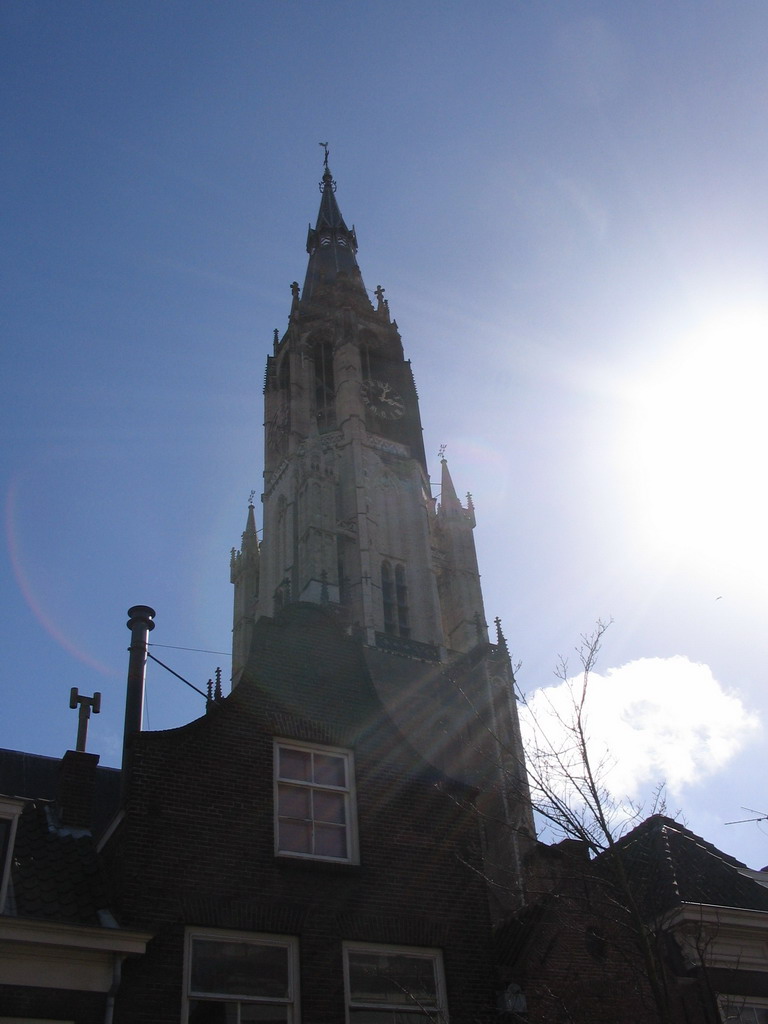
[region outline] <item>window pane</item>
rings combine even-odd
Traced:
[[[726,1007],[725,1020],[732,1024],[768,1024],[768,1007],[755,1006],[747,1002],[741,1001],[737,1003],[729,1003]]]
[[[413,1004],[431,1007],[436,1006],[437,996],[434,962],[431,958],[394,954],[366,953],[349,951],[349,972],[352,1001],[394,1004]]]
[[[291,821],[279,821],[278,850],[285,852],[312,854],[312,828],[311,823],[302,823]]]
[[[349,953],[349,976],[351,1000],[358,1002],[386,1002],[386,984],[380,977],[376,966],[377,956],[371,955]]]
[[[311,781],[311,752],[284,748],[279,749],[279,777],[303,781]]]
[[[289,990],[288,952],[286,946],[272,945],[260,945],[243,941],[226,942],[206,939],[193,939],[191,990],[197,994],[207,993],[249,997],[288,998]]]
[[[312,817],[310,808],[311,792],[310,788],[279,784],[278,789],[278,812],[280,816],[308,820]]]
[[[435,1005],[437,1001],[437,989],[433,960],[421,957],[397,956],[390,959],[393,964],[393,977],[397,983],[403,990],[411,995],[414,1000],[431,1005]]]
[[[289,1007],[285,1005],[280,1006],[256,1004],[202,1000],[194,1000],[189,1003],[189,1024],[237,1024],[238,1020],[244,1024],[256,1024],[286,1024],[289,1020]],[[238,1018],[238,1007],[241,1013]]]
[[[339,826],[316,824],[315,829],[315,854],[319,856],[346,858],[347,854],[346,827]]]
[[[317,790],[314,793],[314,816],[317,821],[328,823],[346,824],[345,804],[345,795],[340,793]]]
[[[345,758],[326,754],[316,753],[314,760],[314,780],[316,784],[342,787],[346,787]]]
[[[188,1020],[190,1024],[234,1024],[237,1020],[237,1003],[228,1003],[217,1001],[206,1001],[195,1000],[190,1002]]]
[[[245,1004],[241,1006],[240,1021],[244,1024],[250,1024],[250,1022],[258,1022],[258,1024],[283,1024],[289,1020],[289,1008],[286,1006],[271,1006],[260,1004]]]

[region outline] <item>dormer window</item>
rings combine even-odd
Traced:
[[[24,802],[18,799],[4,796],[0,796],[0,913],[5,913],[10,883],[10,871],[18,820],[24,807]]]

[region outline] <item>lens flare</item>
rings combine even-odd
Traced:
[[[25,568],[17,529],[19,489],[19,477],[17,473],[10,481],[5,504],[5,524],[6,544],[14,577],[28,607],[42,627],[52,639],[71,655],[84,664],[105,676],[115,677],[115,669],[106,666],[75,645],[70,636],[57,626],[44,609],[33,588]]]
[[[767,369],[768,309],[738,310],[712,317],[680,342],[631,388],[626,453],[638,528],[650,548],[683,561],[698,561],[731,575],[764,580],[768,566],[768,532],[764,529],[768,507],[768,488],[765,481],[765,442],[768,431]]]

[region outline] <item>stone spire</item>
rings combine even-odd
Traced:
[[[328,165],[328,156],[326,151],[324,171],[320,184],[321,200],[315,228],[309,227],[306,246],[309,259],[301,300],[303,308],[325,297],[329,289],[340,286],[355,293],[357,297],[363,297],[369,302],[355,255],[358,247],[355,230],[347,227],[336,199],[336,185]]]
[[[465,512],[457,496],[448,466],[447,461],[444,456],[441,460],[441,481],[440,514],[444,517],[453,517],[457,516],[464,517]]]
[[[469,500],[467,508],[462,505],[456,493],[446,459],[441,457],[441,494],[437,515],[439,546],[447,570],[438,578],[445,633],[449,647],[455,650],[466,651],[479,641],[487,638],[484,608],[473,535],[475,524],[474,506]]]
[[[259,593],[260,555],[252,492],[249,499],[246,527],[242,535],[241,550],[232,549],[230,567],[230,578],[235,587],[233,625],[233,662],[232,675],[233,685],[237,682],[249,652],[253,626],[255,622],[255,611]]]
[[[254,495],[251,495],[249,502],[248,509],[246,527],[242,536],[242,541],[241,556],[257,564],[259,559],[259,552],[257,532],[255,518],[255,508],[253,502]]]

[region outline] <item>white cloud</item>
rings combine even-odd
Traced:
[[[745,707],[737,695],[726,690],[706,665],[694,663],[682,655],[669,658],[644,658],[590,676],[586,706],[587,732],[592,763],[596,764],[607,754],[609,769],[603,782],[617,801],[643,799],[657,784],[665,781],[669,795],[678,798],[684,788],[704,781],[719,771],[762,731],[758,715]],[[571,720],[571,685],[580,693],[581,683],[579,679],[534,692],[520,716],[525,739],[533,740],[533,720],[554,747],[567,737],[558,719]]]

